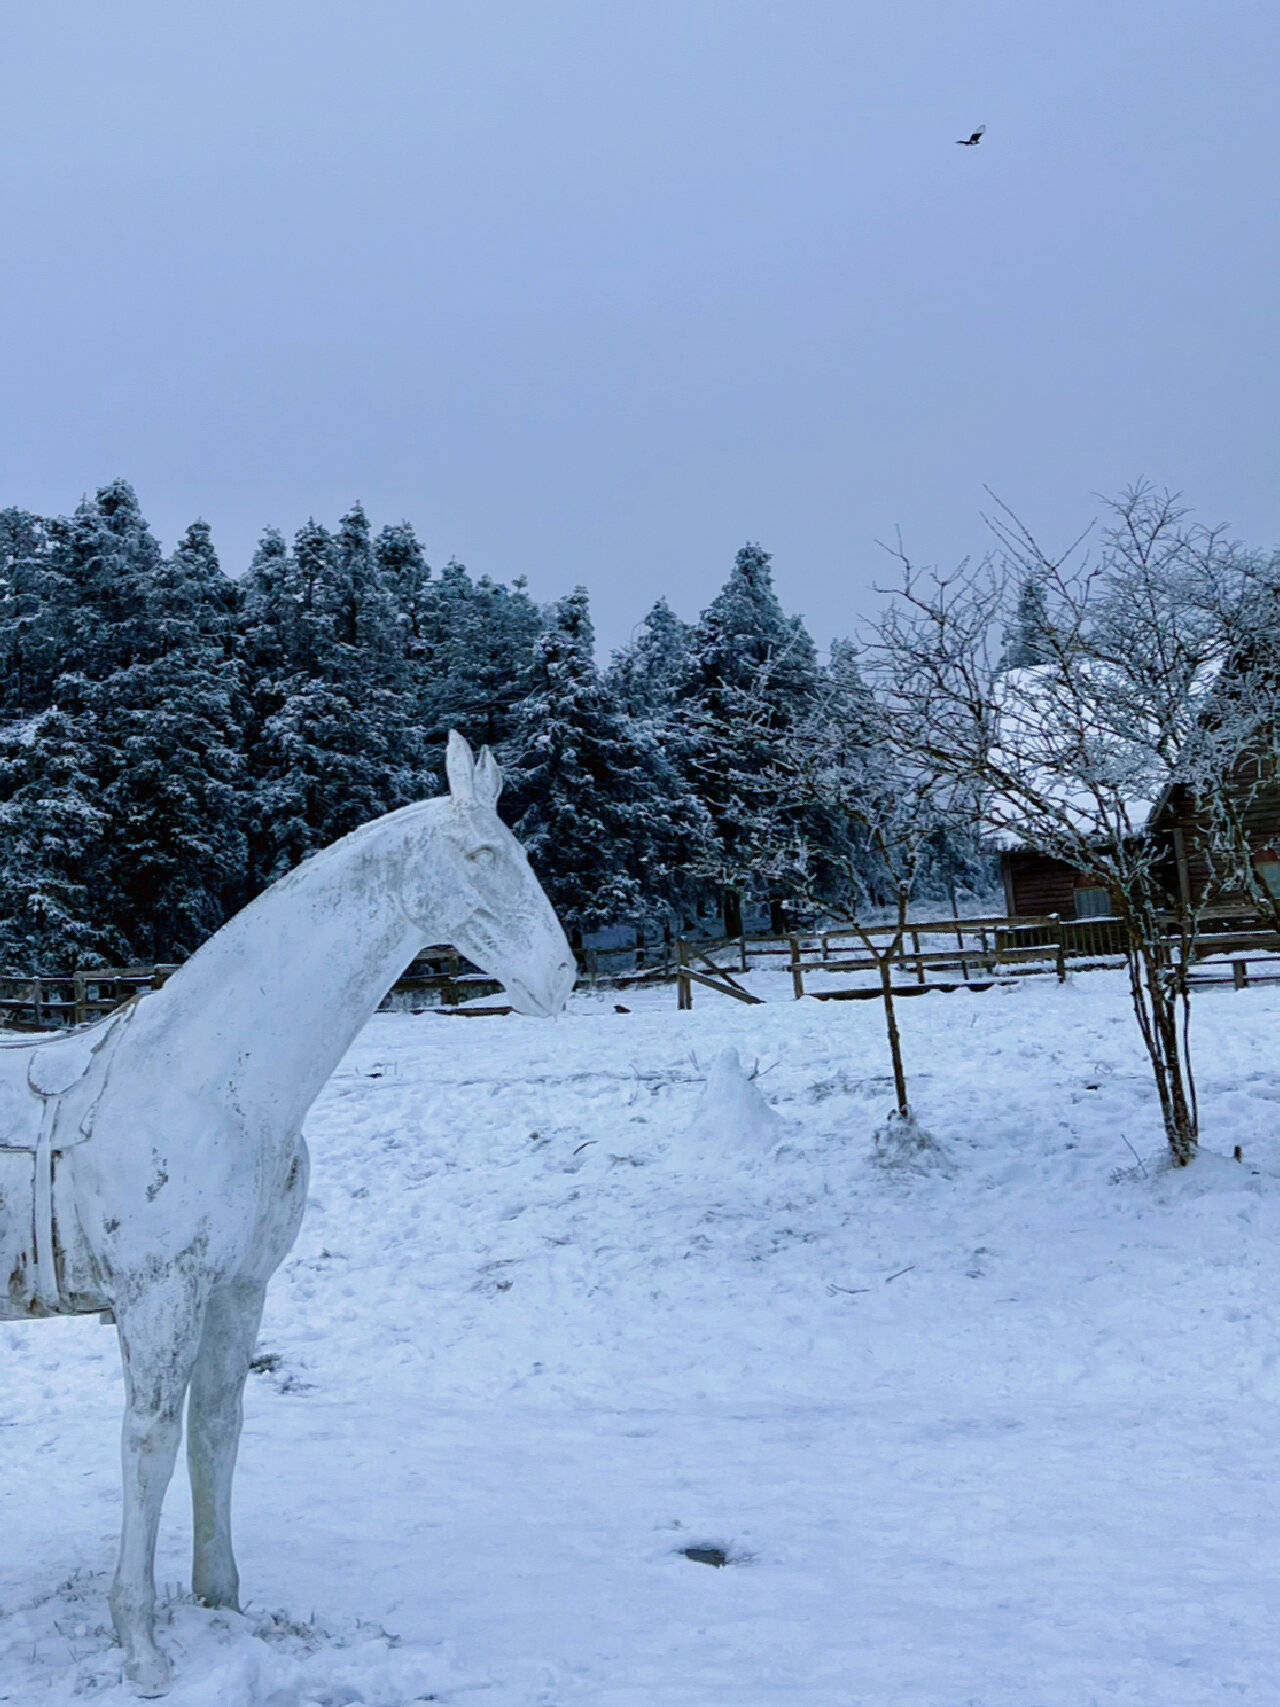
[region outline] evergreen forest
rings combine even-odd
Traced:
[[[374,528],[358,503],[331,529],[310,520],[290,540],[269,528],[242,577],[223,572],[207,524],[194,521],[167,557],[149,528],[131,486],[118,479],[63,518],[0,510],[0,972],[19,975],[182,960],[237,909],[299,861],[370,818],[440,790],[447,731],[494,748],[507,777],[501,807],[575,939],[605,926],[643,923],[677,931],[711,917],[740,930],[745,906],[766,910],[778,929],[800,908],[877,902],[881,877],[856,811],[832,809],[830,792],[805,789],[783,757],[803,735],[842,766],[853,793],[875,791],[875,706],[847,642],[824,665],[800,618],[786,614],[774,589],[768,552],[745,544],[713,602],[690,624],[659,599],[608,667],[598,667],[587,593],[581,586],[541,608],[518,578],[504,585],[452,561],[434,570],[407,522]],[[973,880],[982,866],[970,842],[941,833],[917,881],[938,895]]]

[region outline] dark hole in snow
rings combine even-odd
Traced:
[[[255,1355],[250,1361],[249,1367],[252,1372],[259,1374],[273,1373],[281,1367],[283,1360],[282,1355],[274,1352],[266,1352]]]
[[[694,1562],[719,1568],[729,1564],[729,1556],[725,1549],[715,1545],[705,1546],[694,1545],[681,1549],[682,1556]]]

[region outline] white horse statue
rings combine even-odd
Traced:
[[[192,1591],[209,1606],[237,1608],[239,1583],[230,1534],[231,1485],[242,1419],[242,1394],[269,1279],[295,1241],[307,1193],[308,1159],[300,1128],[311,1104],[392,983],[421,947],[448,941],[503,984],[519,1012],[548,1016],[561,1010],[575,979],[569,944],[519,844],[495,813],[501,775],[486,748],[477,763],[456,732],[448,746],[449,792],[370,822],[289,873],[226,924],[159,990],[67,1038],[0,1046],[0,1281],[0,1319],[112,1311],[117,1326],[125,1376],[122,1538],[110,1603],[128,1677],[144,1695],[165,1693],[171,1668],[154,1637],[154,1555],[162,1500],[173,1471],[185,1397],[194,1525]]]

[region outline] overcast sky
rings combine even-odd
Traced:
[[[772,549],[780,594],[824,643],[868,609],[889,567],[874,544],[899,526],[916,556],[945,561],[981,546],[986,484],[1054,544],[1095,511],[1094,497],[1142,475],[1182,490],[1201,514],[1268,548],[1280,540],[1277,335],[1280,6],[1213,0],[339,0],[0,0],[0,501],[54,514],[117,474],[130,478],[165,544],[196,514],[209,518],[226,569],[241,572],[264,525],[335,520],[358,497],[376,523],[410,518],[435,564],[453,555],[501,579],[524,573],[540,600],[586,583],[604,649],[620,643],[659,593],[690,617],[713,595],[746,538]],[[954,146],[979,122],[989,127],[979,148]]]

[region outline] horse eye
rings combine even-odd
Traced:
[[[497,857],[497,850],[490,845],[485,844],[475,849],[470,853],[469,857],[472,862],[487,865],[494,863]]]

